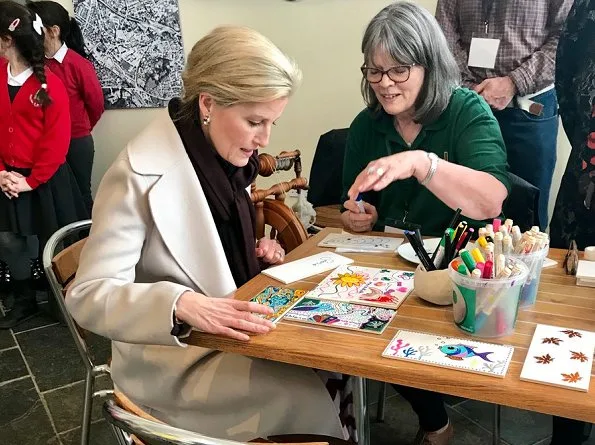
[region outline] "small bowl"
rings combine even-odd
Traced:
[[[427,271],[420,265],[415,269],[414,282],[414,291],[418,297],[433,304],[444,306],[452,304],[452,284],[447,269],[431,271]]]

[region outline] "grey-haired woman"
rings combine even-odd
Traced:
[[[460,208],[467,221],[498,217],[509,188],[506,152],[498,124],[486,102],[475,92],[459,87],[460,73],[439,25],[427,10],[411,2],[397,2],[386,7],[373,18],[363,35],[362,50],[364,55],[362,93],[367,106],[355,119],[350,128],[346,150],[343,177],[345,202],[342,220],[345,226],[353,231],[381,230],[389,220],[417,224],[424,235],[441,235],[451,219],[455,209]],[[355,200],[361,192],[366,212],[360,212]]]
[[[420,6],[409,2],[396,2],[383,9],[370,22],[363,37],[362,50],[364,55],[362,93],[367,106],[354,120],[349,131],[344,164],[343,180],[345,201],[342,219],[345,226],[354,231],[380,230],[388,223],[411,223],[420,225],[423,234],[436,235],[443,233],[453,215],[455,209],[460,207],[467,220],[479,220],[498,216],[509,187],[505,146],[497,122],[485,101],[473,91],[459,87],[460,74],[442,31],[433,16]],[[396,385],[397,390],[409,401],[419,418],[420,429],[413,444],[448,444],[454,435],[440,394]],[[364,212],[360,212],[356,199],[361,193],[364,203]]]

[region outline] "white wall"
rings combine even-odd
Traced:
[[[317,141],[321,134],[333,128],[346,127],[364,106],[359,91],[361,57],[360,44],[364,28],[375,13],[388,4],[391,0],[303,0],[292,2],[281,0],[179,0],[181,23],[185,52],[189,51],[194,43],[215,26],[223,24],[240,24],[252,27],[263,33],[297,61],[303,71],[304,77],[303,85],[289,104],[285,113],[276,126],[267,151],[274,154],[284,150],[300,149],[303,154],[304,175],[308,176]],[[96,151],[93,184],[95,189],[106,169],[125,144],[155,116],[156,110],[144,109],[140,110],[114,110],[106,112],[94,132]],[[559,156],[552,196],[552,207],[569,151],[568,142],[562,133],[559,143]],[[419,4],[434,12],[437,0],[418,0]],[[72,11],[72,0],[58,0],[67,8]],[[270,179],[262,184],[270,184]]]

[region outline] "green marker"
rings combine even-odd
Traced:
[[[463,275],[469,276],[470,274],[465,264],[460,264],[457,269],[458,273],[462,274]]]
[[[470,252],[464,249],[463,248],[460,252],[461,259],[462,259],[470,273],[471,272],[476,268],[476,264]]]

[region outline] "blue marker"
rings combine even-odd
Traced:
[[[358,194],[358,195],[355,201],[361,213],[366,214],[364,204],[362,200],[361,194]]]

